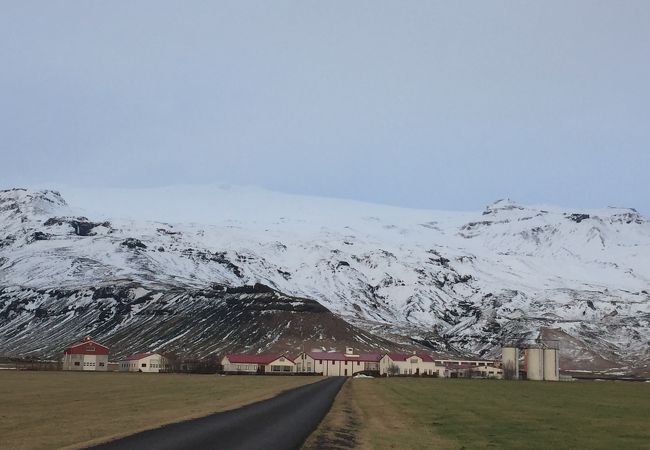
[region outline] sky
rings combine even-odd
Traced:
[[[73,1],[28,1],[4,2],[0,8],[0,187],[64,184],[81,188],[130,188],[219,183],[251,185],[289,193],[346,198],[409,207],[454,210],[478,210],[497,199],[508,197],[522,203],[583,207],[628,206],[650,214],[650,1],[637,1],[329,1]]]

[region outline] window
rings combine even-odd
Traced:
[[[335,363],[335,362],[333,359],[331,363],[332,363],[333,366]]]
[[[322,360],[319,360],[319,364],[322,364]]]
[[[78,362],[74,362],[75,367],[76,366],[80,366],[80,362],[76,361]]]
[[[142,368],[146,368],[147,366],[147,364],[146,363],[142,363],[141,366]]]
[[[357,366],[361,365],[360,364],[360,361],[357,361]]]
[[[345,365],[347,366],[348,365],[348,361],[345,361]]]

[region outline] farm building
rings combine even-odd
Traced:
[[[503,370],[500,368],[493,365],[487,366],[479,366],[478,368],[474,369],[477,374],[481,377],[486,378],[496,378],[500,379],[503,378]]]
[[[445,377],[445,368],[441,365],[437,365],[433,358],[429,355],[425,354],[405,353],[387,353],[382,356],[380,363],[380,373],[391,375],[424,375]]]
[[[479,367],[482,366],[487,366],[494,365],[496,361],[490,360],[470,360],[448,359],[442,359],[434,357],[434,361],[439,365],[449,366],[454,365],[460,366],[462,365]]]
[[[156,373],[167,370],[169,364],[168,359],[158,353],[137,353],[130,356],[124,360],[119,362],[119,370],[125,372],[139,372]]]
[[[274,374],[289,374],[295,372],[295,365],[291,357],[285,355],[275,354],[260,354],[256,355],[237,354],[227,355],[222,359],[223,371],[227,373]]]
[[[455,362],[445,364],[445,377],[452,378],[496,378],[500,379],[503,378],[503,370],[495,366],[494,364],[490,365],[479,365],[463,363],[462,365]]]
[[[63,362],[62,369],[73,371],[106,371],[108,366],[108,360],[109,348],[94,341],[89,335],[80,342],[71,345],[64,350]]]
[[[318,351],[304,352],[295,357],[296,371],[302,373],[320,373],[325,376],[351,376],[360,372],[379,372],[379,363],[381,355],[376,353],[362,353],[356,354],[353,349],[348,347],[344,353],[340,352],[326,352]]]

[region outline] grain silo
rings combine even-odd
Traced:
[[[519,349],[514,345],[505,344],[502,348],[502,368],[505,378],[519,379]]]
[[[559,381],[559,371],[558,350],[554,348],[543,348],[543,364],[544,380],[549,381]]]
[[[540,346],[536,345],[534,346],[530,346],[526,351],[527,375],[527,380],[544,380],[544,349]]]

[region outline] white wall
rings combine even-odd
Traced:
[[[119,370],[122,371],[134,372],[157,373],[167,368],[168,360],[160,354],[153,354],[138,360],[121,361],[119,364]]]
[[[63,370],[78,371],[107,371],[108,367],[108,355],[95,355],[73,354],[64,354],[63,365]]]
[[[398,375],[432,375],[436,374],[440,377],[444,377],[444,367],[438,366],[434,362],[424,361],[418,355],[413,355],[406,359],[406,361],[395,361],[390,358],[389,355],[384,355],[380,362],[380,374],[388,374],[390,365],[396,365],[399,371]]]

